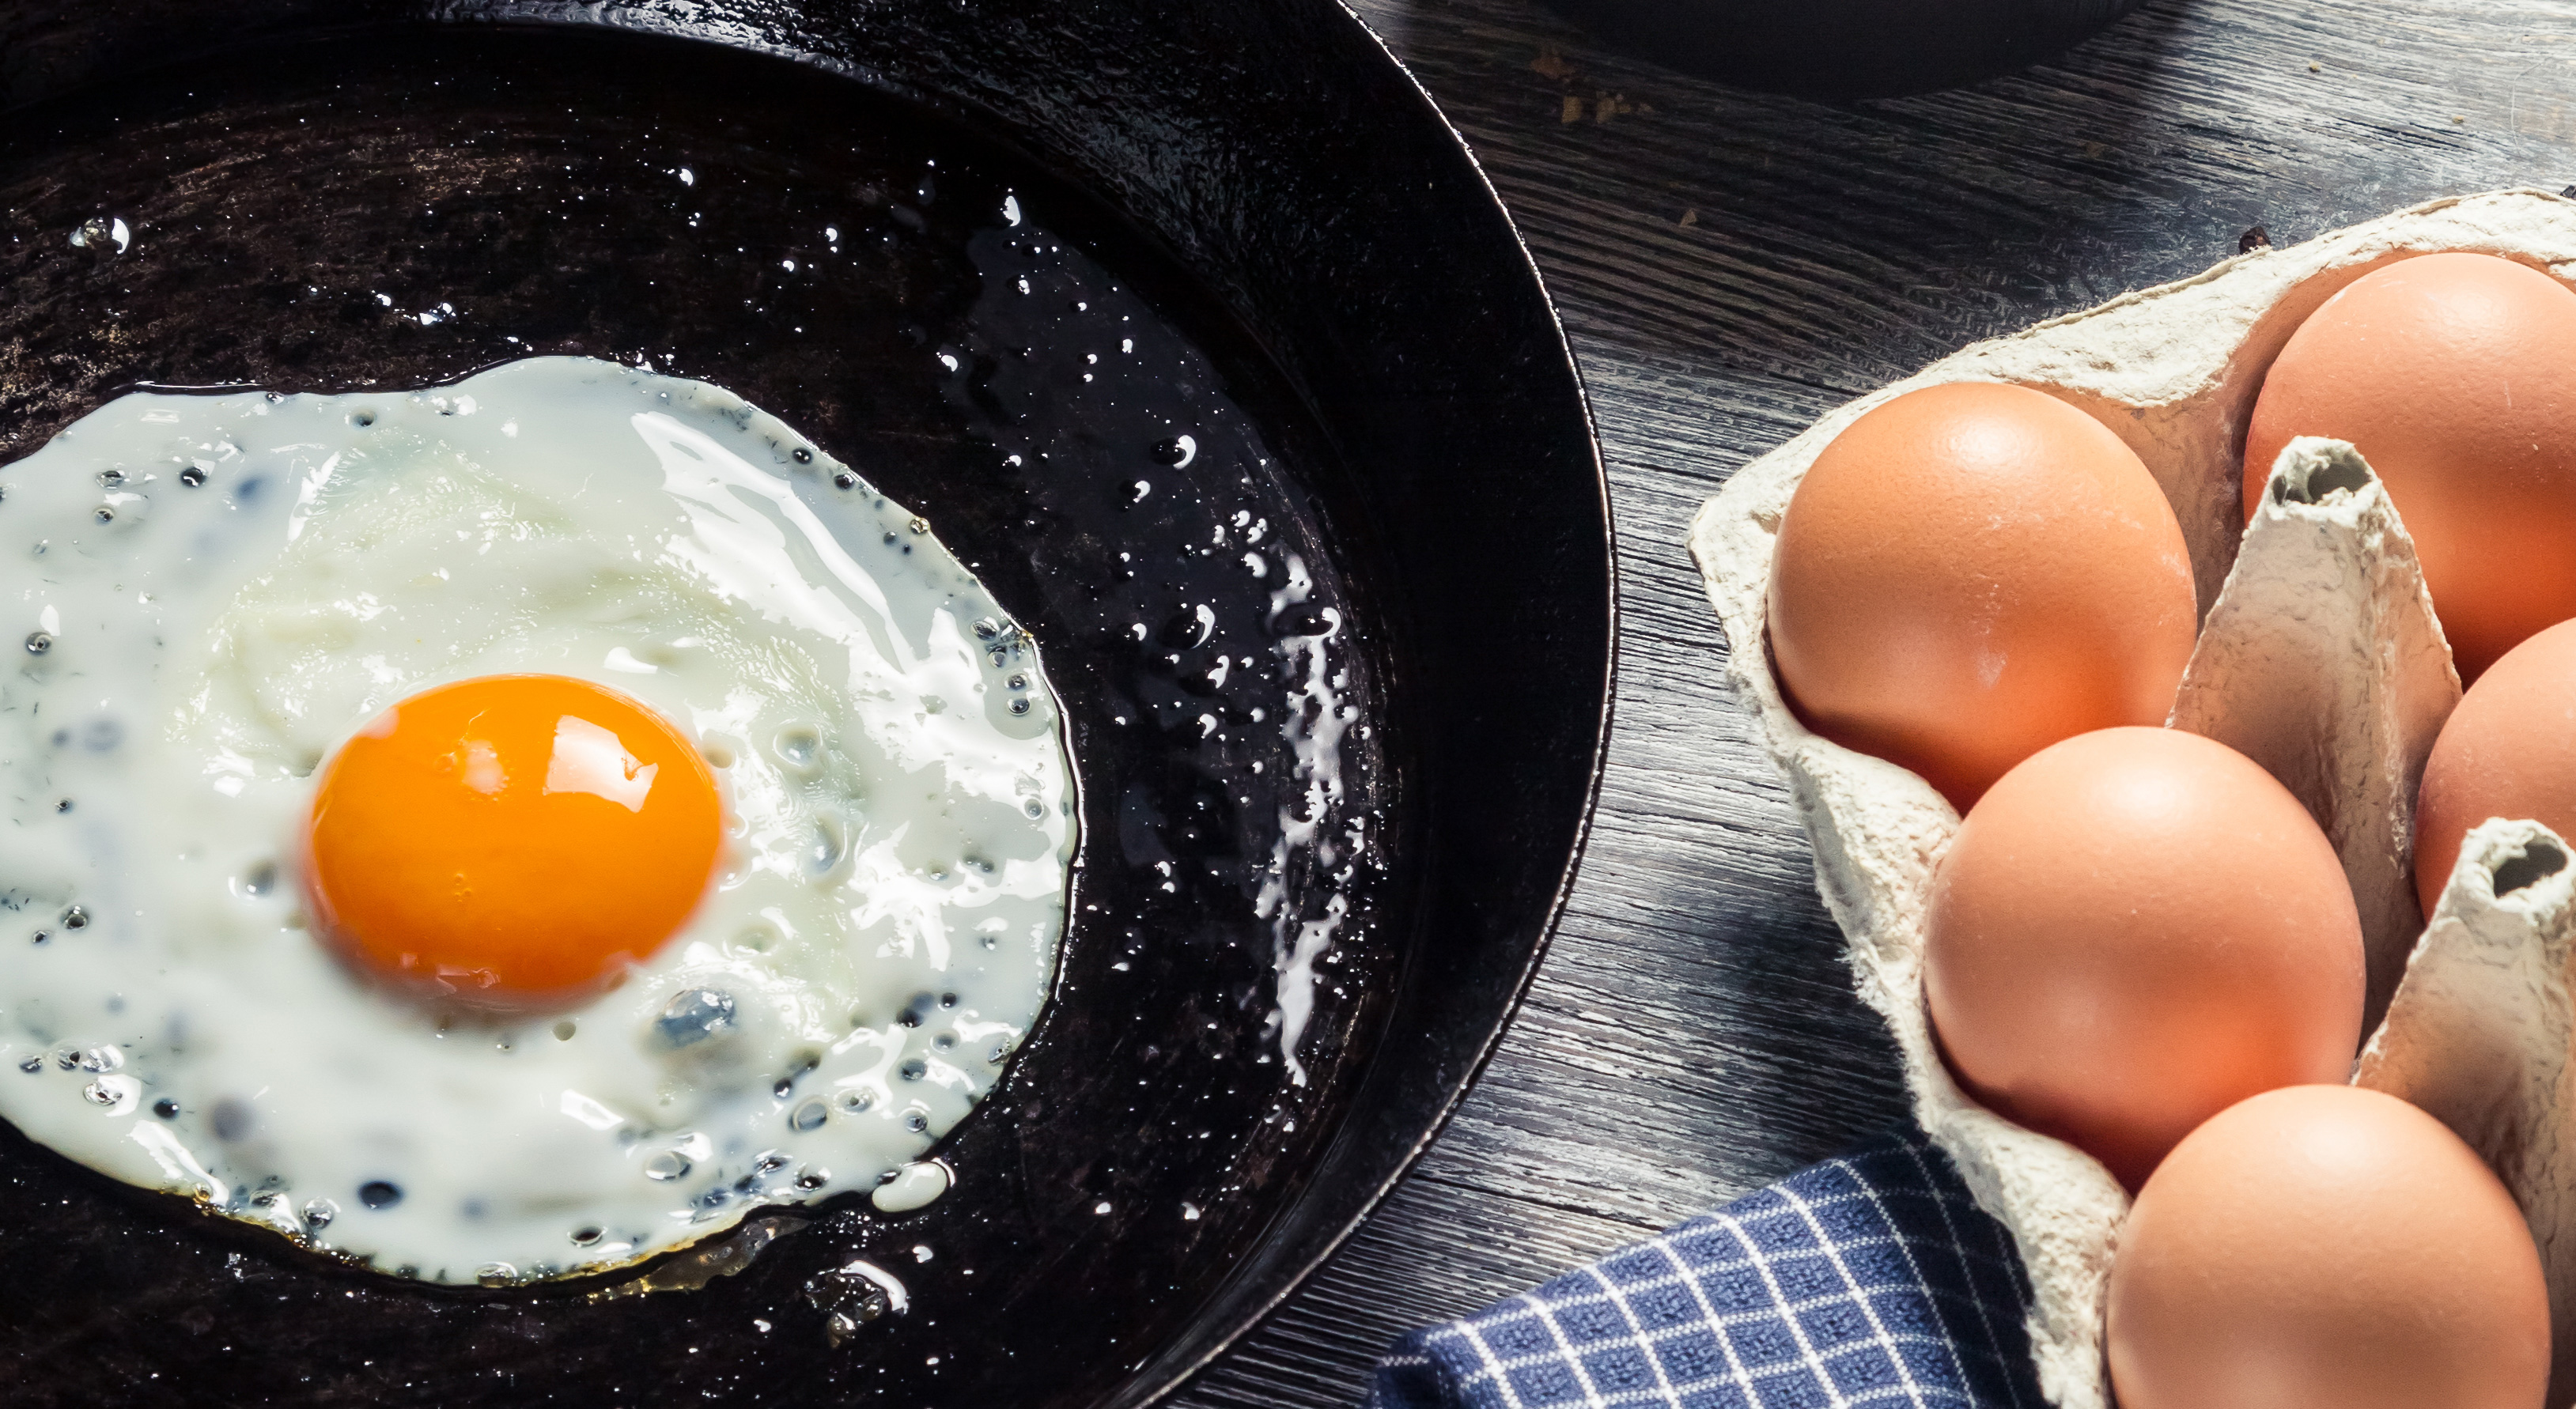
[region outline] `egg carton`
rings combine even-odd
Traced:
[[[2312,811],[2343,861],[2361,916],[2369,971],[2360,1082],[2405,1096],[2442,1118],[2485,1156],[2526,1211],[2548,1271],[2557,1359],[2552,1403],[2576,1390],[2576,1123],[2569,1122],[2576,877],[2567,846],[2533,822],[2492,822],[2473,833],[2430,927],[2423,923],[2411,876],[2412,807],[2426,757],[2461,689],[2401,519],[2362,457],[2340,442],[2302,437],[2283,451],[2250,522],[2240,492],[2244,434],[2265,373],[2294,330],[2333,294],[2368,272],[2413,254],[2460,250],[2504,255],[2576,283],[2576,201],[2526,188],[2439,200],[2290,247],[2249,252],[2188,278],[1969,347],[1836,410],[1736,474],[1696,515],[1689,541],[1731,645],[1726,672],[1787,779],[1813,848],[1819,891],[1844,934],[1857,990],[1893,1030],[1918,1121],[1958,1167],[1980,1205],[2013,1232],[2034,1293],[2026,1323],[2042,1393],[2062,1409],[2111,1409],[2102,1318],[2110,1261],[2129,1197],[2091,1156],[1988,1112],[1958,1088],[1935,1052],[1921,981],[1932,874],[1959,827],[1959,814],[1918,774],[1816,736],[1787,708],[1768,650],[1766,596],[1780,523],[1798,481],[1832,438],[1881,402],[1929,384],[1976,380],[2034,386],[2091,413],[2136,451],[2170,500],[2190,548],[2203,624],[2168,722],[2229,744],[2264,765]]]

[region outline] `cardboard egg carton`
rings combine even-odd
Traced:
[[[2361,913],[2368,964],[2367,1042],[2357,1080],[2417,1100],[2479,1149],[2525,1208],[2548,1268],[2558,1357],[2552,1402],[2576,1392],[2576,1124],[2567,1119],[2576,1024],[2576,874],[2566,846],[2533,823],[2492,823],[2472,835],[2431,927],[2423,925],[2412,882],[2412,807],[2426,758],[2461,689],[2402,522],[2363,459],[2343,443],[2302,437],[2283,452],[2250,523],[2239,491],[2243,436],[2265,373],[2294,330],[2330,296],[2365,273],[2412,254],[2461,249],[2507,256],[2576,283],[2576,203],[2535,189],[2440,200],[2287,248],[2242,254],[2198,275],[1972,346],[1837,410],[1736,474],[1696,515],[1690,543],[1731,645],[1726,671],[1787,779],[1814,850],[1819,891],[1844,933],[1857,990],[1893,1029],[1919,1122],[1956,1164],[1981,1205],[2013,1231],[2035,1293],[2027,1323],[2042,1392],[2061,1409],[2112,1409],[2101,1334],[2110,1258],[2130,1200],[2100,1163],[1980,1107],[1953,1082],[1933,1047],[1921,975],[1930,881],[1960,822],[1957,812],[1919,775],[1811,734],[1786,706],[1768,651],[1766,597],[1779,525],[1798,481],[1826,444],[1866,411],[1910,389],[1959,380],[2034,386],[2089,412],[2134,449],[2165,491],[2190,547],[2203,623],[2169,723],[2226,742],[2265,766],[2312,810],[2342,859]]]

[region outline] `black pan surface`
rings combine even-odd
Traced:
[[[719,382],[780,415],[929,519],[1037,640],[1072,723],[1084,822],[1073,921],[1055,1001],[998,1092],[941,1147],[958,1186],[924,1211],[889,1217],[858,1201],[755,1218],[748,1237],[620,1275],[532,1288],[442,1291],[340,1268],[166,1198],[101,1180],[0,1127],[0,1397],[17,1404],[1137,1404],[1157,1397],[1277,1303],[1364,1214],[1440,1125],[1518,1000],[1578,849],[1605,722],[1611,616],[1605,497],[1578,385],[1533,270],[1456,137],[1350,15],[1329,3],[913,3],[734,7],[673,2],[624,7],[36,5],[0,22],[0,463],[20,457],[87,408],[139,384],[323,390],[436,383],[530,352],[582,352]],[[1279,972],[1307,941],[1314,1005],[1292,1045],[1299,983]],[[799,487],[827,518],[850,491],[815,477]],[[69,238],[94,219],[126,240]]]

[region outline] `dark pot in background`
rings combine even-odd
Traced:
[[[1674,67],[1745,87],[1819,97],[1889,97],[1954,86],[2010,72],[2063,51],[2134,8],[2140,0],[1544,0],[1549,6],[1591,29],[1603,42]]]

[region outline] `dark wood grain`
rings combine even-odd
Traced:
[[[2159,0],[2063,58],[2023,75],[1923,98],[1830,104],[1744,93],[1602,52],[1531,0],[1356,0],[1358,8],[1464,131],[1533,248],[1579,354],[1611,472],[1624,617],[1616,728],[1592,841],[1564,926],[1504,1047],[1446,1134],[1373,1222],[1272,1322],[1200,1377],[1176,1402],[1189,1407],[1350,1405],[1376,1352],[1405,1327],[1466,1312],[1786,1172],[1903,1116],[1891,1047],[1849,987],[1784,790],[1717,677],[1724,647],[1681,541],[1689,514],[1731,472],[1835,404],[1977,339],[2205,268],[2258,223],[2282,244],[2444,193],[2576,181],[2576,6],[2561,0]]]

